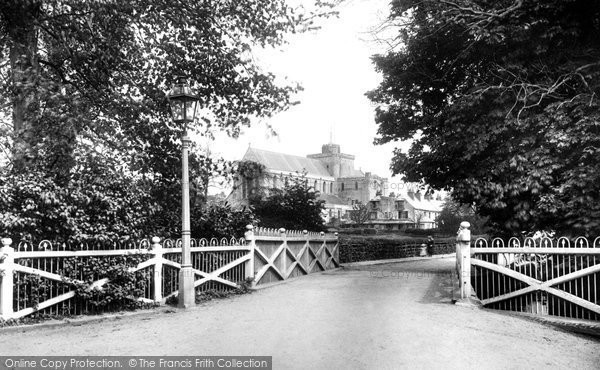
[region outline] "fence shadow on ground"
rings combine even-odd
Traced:
[[[456,297],[455,289],[457,288],[458,282],[453,264],[446,269],[424,269],[423,273],[427,278],[431,279],[430,283],[419,303],[428,304],[453,304]]]

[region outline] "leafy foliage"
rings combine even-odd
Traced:
[[[419,256],[422,248],[422,244],[426,243],[427,239],[418,237],[405,239],[399,238],[387,238],[379,236],[355,236],[343,235],[340,238],[340,245],[339,254],[341,263],[345,263],[365,261],[403,258]],[[435,254],[455,253],[455,242],[453,238],[443,240],[437,239],[432,251]]]
[[[378,105],[376,119],[379,126],[378,143],[415,138],[408,153],[395,150],[392,167],[395,174],[404,174],[407,181],[423,181],[435,188],[452,190],[456,200],[463,204],[474,204],[481,215],[489,217],[489,224],[497,231],[510,233],[540,229],[552,229],[566,233],[600,233],[600,181],[597,157],[600,146],[599,116],[600,65],[600,3],[581,0],[557,0],[541,2],[530,0],[466,0],[446,1],[397,0],[392,2],[391,23],[401,24],[391,50],[385,55],[373,57],[377,70],[383,74],[383,83],[367,95]]]
[[[31,274],[23,274],[22,278],[17,278],[18,272],[13,272],[15,282],[13,290],[16,292],[14,299],[14,303],[19,307],[30,307],[36,310],[38,309],[40,303],[50,298],[52,287],[52,283],[47,280],[41,278],[40,276]]]
[[[239,238],[243,237],[247,225],[252,224],[256,222],[256,218],[251,208],[243,207],[240,209],[234,209],[226,202],[220,202],[211,205],[197,214],[196,217],[192,217],[192,235],[204,237],[227,238],[235,237]]]
[[[321,231],[325,230],[322,214],[324,210],[325,201],[318,199],[318,193],[309,185],[305,176],[294,177],[287,183],[283,189],[269,189],[264,195],[259,192],[252,195],[249,199],[250,204],[254,209],[255,214],[260,221],[260,225],[264,227],[278,228],[282,227],[289,230],[298,230]]]
[[[210,130],[219,129],[235,136],[256,117],[268,117],[290,106],[292,95],[299,87],[276,84],[274,75],[256,65],[252,56],[253,48],[281,45],[290,33],[305,30],[320,16],[331,14],[331,3],[318,1],[315,13],[296,11],[285,0],[207,1],[184,0],[175,3],[161,0],[142,1],[8,0],[0,3],[0,137],[1,190],[8,199],[3,197],[1,227],[13,234],[34,233],[55,238],[77,238],[105,234],[146,235],[159,232],[167,236],[175,233],[179,226],[180,152],[179,141],[183,128],[172,126],[165,92],[179,74],[187,76],[201,99],[202,121],[190,128],[192,134],[209,135]],[[195,206],[201,207],[206,197],[207,177],[230,173],[227,163],[198,153],[197,147],[190,159],[192,184],[191,197]]]
[[[470,223],[471,227],[470,228],[472,235],[482,234],[486,233],[485,222],[486,224],[486,218],[479,216],[472,207],[465,205],[461,205],[448,197],[445,201],[440,214],[437,219],[439,232],[450,234],[456,234],[462,221],[466,221]]]
[[[144,270],[130,273],[129,269],[148,259],[147,255],[132,254],[125,256],[77,258],[71,257],[63,259],[58,273],[64,277],[61,283],[53,281],[34,274],[28,274],[15,271],[15,290],[14,304],[21,308],[30,307],[38,311],[39,304],[56,296],[56,292],[64,288],[75,291],[75,296],[69,305],[63,305],[57,316],[69,316],[78,312],[92,313],[139,308],[148,305],[139,301],[138,298],[143,297],[149,281],[151,270]],[[38,318],[46,318],[56,315],[49,314],[46,309],[35,312],[34,316]],[[106,277],[109,281],[102,286],[90,288],[90,284]],[[31,267],[33,261],[29,259],[19,259],[19,264]]]
[[[370,210],[368,205],[361,202],[357,202],[359,203],[353,205],[353,209],[349,212],[349,216],[350,220],[354,222],[357,225],[361,226],[365,224],[369,220],[370,216]]]
[[[257,162],[252,161],[248,161],[238,161],[236,164],[236,169],[235,173],[239,180],[245,179],[248,180],[256,179],[264,175],[266,169],[265,165]]]
[[[15,240],[39,238],[55,239],[60,235],[65,241],[86,239],[123,237],[127,236],[138,237],[145,231],[145,226],[151,222],[152,210],[148,208],[150,201],[148,193],[151,189],[150,185],[141,181],[134,182],[127,178],[109,177],[110,173],[101,176],[84,172],[77,174],[67,183],[61,186],[44,175],[36,172],[22,174],[0,175],[0,207],[3,211],[0,215],[0,228],[6,232]],[[138,191],[130,191],[134,187]]]
[[[76,297],[93,306],[97,312],[106,309],[131,309],[138,308],[144,305],[137,299],[144,296],[150,272],[144,271],[130,272],[129,269],[136,266],[149,257],[141,255],[129,255],[125,256],[117,256],[112,258],[92,257],[84,259],[78,258],[68,258],[64,260],[64,266],[61,272],[64,281],[75,287]],[[105,277],[109,281],[101,287],[88,288],[90,284]]]

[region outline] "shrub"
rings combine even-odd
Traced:
[[[246,225],[255,223],[256,218],[251,208],[244,207],[241,209],[234,209],[226,202],[211,204],[208,208],[196,211],[192,218],[192,235],[195,237],[202,237],[229,238],[233,237],[240,238],[244,236],[245,229]]]
[[[324,208],[325,201],[319,199],[319,193],[315,191],[309,186],[305,174],[300,177],[293,177],[284,189],[270,189],[266,197],[260,192],[252,196],[249,200],[251,205],[254,209],[255,214],[260,220],[260,225],[264,227],[280,228],[281,227],[291,230],[301,230],[322,231],[326,230],[322,215]]]
[[[367,235],[374,235],[378,233],[378,230],[373,228],[364,228],[366,229],[362,229],[362,234]]]
[[[438,228],[427,229],[411,228],[407,228],[405,231],[406,234],[408,234],[420,236],[426,236],[440,234],[441,232]]]
[[[60,273],[64,276],[63,280],[76,289],[76,297],[94,307],[94,311],[133,309],[145,306],[137,299],[144,296],[150,272],[147,270],[143,271],[131,272],[131,268],[148,259],[147,255],[135,254],[136,255],[118,256],[109,258],[91,257],[85,259],[72,257],[64,260],[64,266]],[[103,278],[108,278],[108,282],[101,287],[90,289],[88,284]]]

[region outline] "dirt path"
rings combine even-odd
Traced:
[[[320,369],[477,368],[561,368],[596,369],[600,363],[600,341],[571,334],[534,322],[489,311],[451,305],[452,281],[449,271],[454,267],[454,259],[435,259],[422,261],[350,268],[304,277],[247,295],[207,303],[193,309],[171,313],[148,313],[123,319],[29,330],[0,331],[0,350],[3,355],[236,355],[272,355],[275,369],[313,368]]]

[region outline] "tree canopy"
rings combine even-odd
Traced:
[[[147,235],[152,232],[173,232],[178,226],[179,208],[180,148],[179,139],[182,129],[171,124],[166,93],[177,76],[186,75],[200,97],[204,114],[199,125],[191,127],[192,133],[203,134],[214,127],[234,136],[255,117],[267,117],[288,107],[298,86],[278,85],[273,74],[260,68],[252,58],[252,48],[281,45],[287,35],[303,29],[316,17],[329,14],[329,3],[318,1],[316,13],[299,12],[282,0],[83,1],[79,0],[5,0],[0,5],[0,134],[1,193],[11,195],[0,200],[3,214],[0,222],[3,229],[16,234],[38,234],[59,225],[82,225],[81,219],[96,220],[85,227],[60,228],[61,237],[105,235]],[[230,171],[226,164],[193,152],[190,160],[191,178]],[[91,207],[100,201],[104,207]],[[191,189],[203,195],[203,189]],[[32,208],[27,208],[26,202],[33,202]]]
[[[294,177],[285,185],[283,189],[275,188],[257,191],[249,197],[249,203],[259,221],[259,225],[265,227],[278,228],[282,227],[289,230],[325,231],[323,215],[325,201],[318,199],[319,193],[309,186],[306,177],[301,177]]]
[[[365,204],[361,202],[356,202],[358,203],[354,204],[351,211],[349,211],[349,219],[359,226],[363,226],[370,218],[371,212],[368,204]]]
[[[485,225],[486,219],[478,215],[476,211],[472,206],[462,205],[452,200],[449,196],[444,202],[442,209],[436,220],[438,225],[438,230],[447,234],[456,234],[462,221],[466,221],[470,223],[470,228],[472,235],[484,234],[486,231]]]
[[[367,95],[377,104],[378,143],[414,139],[408,152],[395,151],[392,166],[394,174],[403,174],[407,180],[425,182],[434,188],[451,190],[455,199],[461,203],[475,206],[480,214],[489,217],[489,224],[498,231],[509,233],[542,229],[587,234],[600,232],[600,125],[598,93],[600,89],[600,3],[586,0],[556,0],[543,2],[531,0],[393,0],[388,25],[396,27],[398,33],[390,42],[390,51],[373,58],[376,68],[383,76],[383,83]]]

